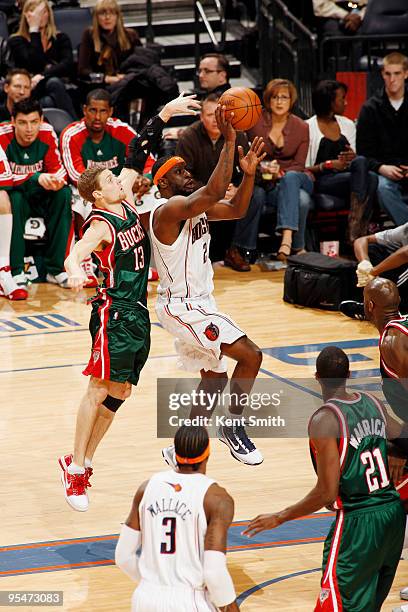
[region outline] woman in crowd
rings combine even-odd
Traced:
[[[69,38],[65,33],[57,31],[51,7],[47,0],[27,0],[24,5],[18,31],[9,38],[8,43],[12,64],[18,68],[25,68],[33,75],[32,80],[33,96],[42,101],[43,106],[50,106],[66,110],[75,119],[76,115],[72,101],[61,78],[72,76],[73,64],[72,46]]]
[[[103,82],[110,86],[117,83],[126,75],[119,73],[120,66],[132,53],[136,45],[141,45],[139,37],[135,30],[124,28],[123,18],[119,6],[115,0],[97,0],[93,14],[93,21],[92,26],[84,31],[79,52],[78,74],[81,78],[88,79],[92,73],[102,74]]]
[[[348,221],[348,238],[350,242],[367,233],[368,224],[372,211],[373,202],[379,180],[375,173],[369,172],[366,158],[355,154],[356,126],[351,120],[343,116],[346,104],[347,85],[330,79],[318,83],[312,94],[313,106],[316,114],[308,120],[310,140],[307,162],[308,169],[316,176],[315,192],[339,197],[350,203],[350,213]]]
[[[267,156],[261,167],[263,182],[262,187],[255,188],[254,194],[260,201],[260,207],[275,207],[277,211],[277,221],[276,230],[282,237],[277,258],[283,261],[293,252],[299,253],[304,251],[306,222],[311,203],[310,195],[313,189],[313,180],[305,170],[305,162],[309,144],[308,125],[292,113],[297,97],[297,92],[293,83],[285,79],[274,79],[267,84],[263,95],[264,109],[259,121],[248,133],[250,140],[255,136],[263,136]]]

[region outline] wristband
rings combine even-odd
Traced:
[[[333,165],[333,161],[331,160],[326,160],[323,165],[325,169],[327,169],[332,170],[334,166]]]

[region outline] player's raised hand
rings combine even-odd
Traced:
[[[182,91],[181,94],[176,98],[167,103],[159,114],[163,121],[167,122],[172,116],[176,114],[195,115],[201,110],[201,106],[200,102],[196,100],[196,94],[187,95]]]
[[[267,514],[259,515],[254,519],[250,522],[246,529],[242,533],[242,535],[247,535],[248,537],[252,537],[263,531],[275,528],[279,526],[282,522],[279,514],[275,513],[276,514]]]
[[[226,142],[235,142],[236,138],[236,132],[231,123],[234,116],[233,112],[230,113],[228,117],[226,117],[226,107],[218,105],[215,111],[215,116],[217,125]]]
[[[258,136],[254,138],[254,139],[249,150],[245,156],[242,146],[238,146],[239,161],[241,168],[245,174],[250,175],[255,175],[258,164],[266,157],[266,152],[263,152],[264,147],[264,143],[263,138]]]

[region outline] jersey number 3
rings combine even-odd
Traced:
[[[164,535],[166,536],[166,541],[162,542],[160,549],[161,554],[174,554],[176,550],[176,517],[165,517],[162,521],[162,526],[167,528]]]
[[[380,449],[378,447],[372,451],[366,451],[360,454],[360,459],[363,464],[368,466],[365,472],[365,475],[368,487],[370,493],[386,487],[390,484],[386,469]],[[377,469],[380,473],[381,481],[376,476],[372,476]]]

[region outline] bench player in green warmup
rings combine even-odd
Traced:
[[[149,314],[146,304],[147,284],[150,255],[150,244],[133,201],[132,186],[136,177],[136,171],[128,170],[118,179],[110,169],[90,168],[83,173],[78,182],[80,196],[92,203],[93,209],[84,226],[85,232],[82,239],[78,241],[65,263],[70,286],[78,291],[83,287],[87,279],[79,264],[92,253],[105,278],[93,301],[90,325],[92,340],[92,350],[90,360],[83,374],[91,376],[87,391],[81,402],[77,417],[74,453],[60,457],[61,476],[66,500],[76,510],[85,512],[88,508],[87,488],[92,471],[92,457],[99,443],[109,427],[117,410],[130,394],[132,385],[137,385],[140,372],[147,359],[150,346],[150,327]]]
[[[401,500],[390,479],[387,457],[387,437],[395,438],[401,434],[401,425],[386,414],[381,403],[371,395],[361,392],[347,393],[346,382],[349,375],[349,359],[339,347],[329,346],[322,350],[316,361],[316,376],[321,386],[325,404],[312,415],[309,425],[311,455],[317,474],[317,485],[299,502],[277,513],[261,515],[252,520],[244,533],[251,536],[264,530],[277,527],[283,523],[317,511],[325,506],[337,510],[336,519],[325,541],[323,557],[323,574],[320,593],[314,612],[379,612],[392,584],[403,545],[406,516]]]

